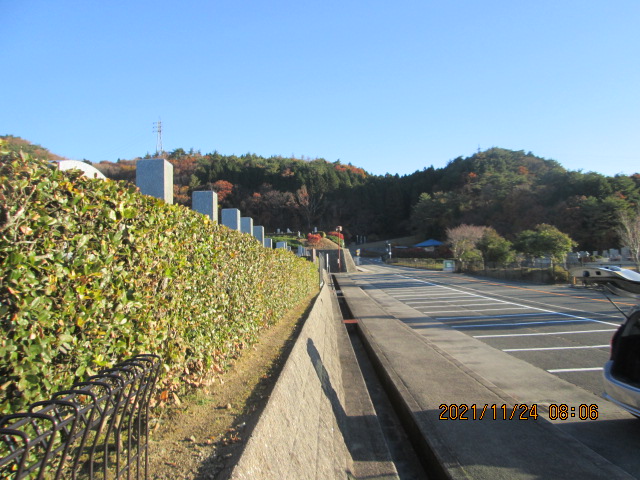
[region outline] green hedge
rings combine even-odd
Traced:
[[[287,252],[263,248],[254,238],[215,224],[200,214],[138,193],[135,188],[123,183],[88,179],[76,171],[59,171],[44,161],[3,151],[0,157],[0,319],[3,328],[0,343],[0,413],[11,413],[70,385],[74,381],[139,352],[158,353],[165,362],[163,382],[166,388],[174,388],[184,379],[200,378],[209,372],[222,370],[231,357],[256,339],[259,329],[273,323],[317,288],[316,266]]]

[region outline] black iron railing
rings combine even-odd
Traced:
[[[0,479],[65,479],[146,479],[148,472],[148,429],[149,403],[161,366],[159,356],[145,354],[136,356],[81,382],[76,383],[68,390],[58,392],[49,400],[32,404],[27,412],[4,416],[0,420]]]

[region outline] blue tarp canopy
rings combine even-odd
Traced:
[[[433,247],[442,245],[442,242],[439,241],[434,239],[431,239],[424,241],[413,246],[416,247]]]

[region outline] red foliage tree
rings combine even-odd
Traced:
[[[213,184],[213,188],[217,193],[219,201],[224,201],[233,191],[234,185],[226,180],[218,180]]]

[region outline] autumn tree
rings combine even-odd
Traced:
[[[476,248],[477,244],[483,236],[486,227],[463,224],[454,228],[450,228],[446,230],[447,239],[454,257],[460,260],[473,260],[479,256],[479,252]]]
[[[234,188],[233,184],[227,181],[223,180],[218,180],[212,184],[213,190],[217,192],[218,201],[223,202],[232,194]]]
[[[616,230],[620,238],[621,243],[625,246],[629,248],[632,258],[636,264],[640,264],[640,209],[638,209],[632,213],[624,211],[619,214],[619,225]]]

